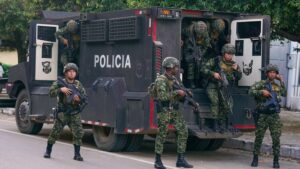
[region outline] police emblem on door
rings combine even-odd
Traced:
[[[51,62],[49,61],[44,61],[46,62],[42,62],[43,70],[44,73],[49,74],[51,71]]]

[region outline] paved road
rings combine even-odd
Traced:
[[[51,125],[46,125],[39,135],[25,135],[19,133],[12,117],[0,114],[0,169],[51,169],[55,168],[60,169],[80,169],[84,168],[95,169],[121,169],[149,169],[153,168],[153,150],[154,144],[150,141],[145,142],[139,152],[129,153],[112,153],[101,151],[96,149],[92,139],[91,131],[87,130],[84,139],[84,145],[82,151],[82,155],[86,161],[80,162],[72,160],[73,154],[73,148],[71,141],[70,133],[67,129],[63,134],[61,140],[54,147],[52,157],[51,159],[44,159],[42,156],[44,152],[46,144],[46,140],[49,133]],[[221,149],[215,152],[188,152],[188,160],[194,165],[196,169],[254,169],[249,166],[251,159],[251,153],[247,152],[225,149]],[[175,153],[176,147],[172,144],[166,145],[166,150],[163,156],[163,159],[168,168],[175,168],[176,152]],[[284,159],[281,162],[281,168],[286,169],[300,169],[300,163]],[[265,157],[260,160],[261,166],[257,169],[272,168],[272,158]]]

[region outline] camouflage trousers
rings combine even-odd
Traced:
[[[226,119],[227,116],[230,111],[230,108],[228,107],[226,102],[228,102],[223,98],[225,97],[222,97],[218,88],[212,88],[208,87],[207,89],[207,93],[211,103],[210,108],[210,110],[214,119]]]
[[[54,125],[48,139],[48,143],[50,144],[54,144],[55,142],[59,137],[65,125],[68,125],[73,135],[73,144],[77,145],[81,145],[82,143],[82,138],[84,134],[84,133],[81,122],[81,117],[79,113],[74,115],[59,113],[59,119],[57,119],[55,120]]]
[[[68,52],[66,51],[64,51],[61,55],[60,62],[61,60],[62,65],[66,65],[68,63],[73,63],[78,64],[79,59],[79,55],[77,54],[72,54],[72,56],[69,56]]]
[[[256,136],[254,146],[254,153],[255,155],[259,155],[262,143],[266,130],[269,128],[271,134],[272,140],[273,146],[272,144],[273,151],[273,155],[276,156],[276,155],[279,156],[280,154],[280,140],[282,124],[278,113],[274,114],[260,114],[258,120],[255,133]]]
[[[168,132],[168,126],[169,124],[173,124],[176,130],[177,140],[177,152],[180,153],[184,153],[186,150],[186,145],[188,134],[188,130],[184,120],[181,113],[177,111],[171,111],[169,112],[161,112],[157,114],[159,131],[156,137],[155,144],[155,153],[160,154],[164,153],[163,152],[163,146],[167,136]]]
[[[187,76],[186,78],[189,80],[194,80],[195,78],[195,69],[196,65],[195,65],[194,61],[190,63],[187,63],[187,65],[186,69],[187,73],[186,72]]]

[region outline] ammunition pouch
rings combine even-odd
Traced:
[[[62,108],[58,108],[57,112],[62,112],[66,114],[74,115],[80,113],[80,109],[79,106],[75,106],[78,108],[71,107],[73,106],[68,105],[68,106]]]
[[[257,107],[257,112],[260,114],[271,114],[280,113],[280,107],[278,106],[273,105],[269,105],[267,106],[262,106],[258,108]]]

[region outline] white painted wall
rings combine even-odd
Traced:
[[[290,50],[287,58],[288,78],[288,93],[286,107],[287,107],[293,110],[300,110],[300,52],[298,52],[294,49],[298,49],[300,48],[300,44],[296,42],[291,42],[290,45]]]

